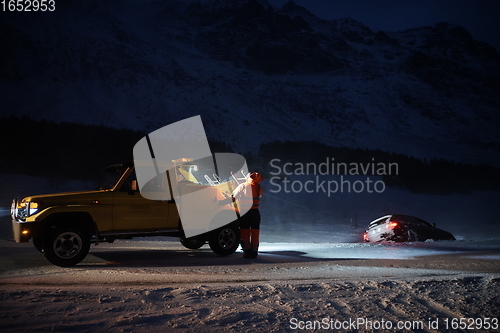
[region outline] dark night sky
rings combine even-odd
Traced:
[[[350,17],[367,25],[375,32],[380,30],[395,31],[424,26],[432,26],[437,22],[446,22],[463,26],[471,33],[474,39],[486,42],[492,45],[500,52],[500,0],[374,0],[294,0],[296,4],[306,8],[319,17],[326,19],[332,19]],[[269,0],[267,1],[280,8],[290,0]]]

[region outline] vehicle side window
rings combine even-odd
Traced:
[[[421,225],[426,227],[430,227],[431,225],[427,222],[421,219],[417,218],[415,218],[418,222]]]
[[[408,220],[408,218],[402,215],[395,215],[394,218],[398,221],[404,224],[407,224],[412,223],[412,222]]]
[[[409,219],[412,225],[422,227],[429,227],[429,224],[422,220],[418,218],[409,216],[407,218]]]
[[[127,178],[119,190],[119,191],[126,192],[130,190],[131,189],[131,185],[133,180],[137,180],[136,173],[134,172],[132,172]]]

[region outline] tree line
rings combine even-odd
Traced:
[[[109,165],[127,162],[133,160],[133,147],[147,132],[96,125],[89,125],[64,122],[57,123],[44,120],[34,120],[26,116],[11,115],[0,119],[0,173],[25,174],[25,175],[65,179],[92,180],[98,180],[102,178],[104,168]],[[209,141],[212,151],[223,152],[230,152],[231,148],[225,142]]]
[[[102,177],[102,171],[105,166],[133,160],[133,146],[148,133],[127,129],[121,129],[104,126],[79,124],[64,122],[59,123],[42,120],[34,120],[28,117],[12,115],[0,119],[0,173],[7,173],[64,179],[97,180]],[[447,194],[468,192],[474,190],[500,190],[499,168],[489,165],[471,165],[443,159],[420,159],[415,157],[378,150],[331,146],[311,141],[264,142],[255,153],[244,153],[250,170],[258,170],[268,179],[272,170],[270,161],[277,158],[283,163],[324,163],[326,158],[334,158],[337,163],[398,163],[398,174],[382,175],[386,186],[405,189],[419,193]],[[224,142],[208,140],[213,152],[233,152],[231,146]]]

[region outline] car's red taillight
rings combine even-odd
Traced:
[[[398,226],[398,222],[391,221],[390,223],[389,221],[388,227],[391,229],[393,229]]]
[[[370,241],[369,240],[368,235],[369,234],[365,233],[363,235],[363,240],[366,242]]]

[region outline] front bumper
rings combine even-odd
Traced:
[[[12,232],[14,240],[18,243],[24,242],[28,242],[33,234],[35,233],[35,229],[34,223],[32,223],[20,222],[14,219],[12,219]]]
[[[29,215],[29,207],[19,208],[17,200],[13,200],[11,208],[12,229],[12,233],[14,240],[18,243],[24,242],[28,242],[33,235],[39,230],[40,224],[39,222],[26,222],[26,219]]]

